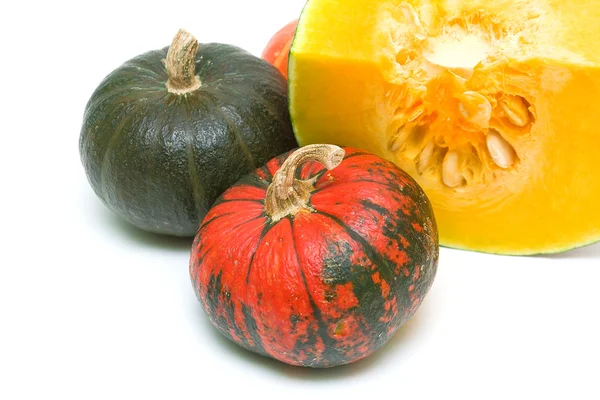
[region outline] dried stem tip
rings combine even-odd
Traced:
[[[268,187],[265,202],[265,206],[266,212],[273,221],[277,221],[289,215],[294,215],[299,211],[303,209],[310,209],[309,202],[310,196],[314,189],[314,179],[300,180],[295,178],[296,172],[305,162],[314,161],[321,163],[329,170],[338,166],[343,160],[345,153],[343,149],[335,145],[323,144],[313,144],[301,148],[292,153],[285,161],[279,170],[274,174],[272,182]]]
[[[200,79],[195,73],[196,55],[199,47],[199,43],[191,34],[181,28],[175,36],[169,48],[165,62],[168,78],[166,85],[169,92],[180,95],[195,91],[202,85]]]

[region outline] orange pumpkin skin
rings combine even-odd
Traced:
[[[246,349],[296,366],[329,367],[353,362],[369,355],[385,344],[403,323],[415,313],[432,284],[437,268],[439,250],[436,225],[429,201],[413,179],[393,164],[369,153],[348,148],[340,166],[328,171],[320,164],[310,161],[296,171],[300,180],[317,177],[310,200],[310,208],[274,221],[264,212],[267,187],[289,153],[273,159],[264,167],[245,177],[221,196],[202,223],[192,248],[190,274],[196,294],[210,320],[223,335]]]
[[[287,78],[288,74],[288,59],[289,53],[293,40],[298,21],[297,19],[290,22],[276,33],[267,44],[261,56],[265,60],[273,65]]]

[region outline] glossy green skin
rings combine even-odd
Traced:
[[[147,53],[130,60],[108,75],[94,92],[86,107],[79,145],[81,159],[91,186],[102,201],[119,216],[140,229],[157,233],[178,236],[194,236],[201,220],[217,197],[245,174],[256,169],[272,158],[297,146],[289,117],[286,80],[272,65],[231,44],[200,44],[196,59],[196,72],[202,83],[201,88],[185,95],[172,94],[166,88],[167,74],[164,64],[168,48]]]

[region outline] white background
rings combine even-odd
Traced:
[[[166,46],[180,26],[187,29],[201,41],[219,41],[240,45],[258,56],[273,33],[299,14],[303,0],[205,1],[100,1],[92,2],[5,2],[0,11],[1,77],[0,118],[1,228],[0,275],[0,399],[209,399],[258,394],[264,398],[290,399],[362,397],[404,399],[434,398],[511,399],[600,399],[600,244],[554,256],[504,257],[442,249],[437,278],[421,309],[380,352],[353,365],[327,370],[311,370],[291,367],[249,353],[224,340],[210,324],[193,293],[188,275],[189,240],[164,239],[140,232],[119,221],[98,201],[88,184],[79,160],[78,139],[85,103],[102,78],[126,60],[141,53]]]

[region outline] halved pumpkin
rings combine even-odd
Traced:
[[[443,0],[419,1],[309,0],[302,13],[289,59],[290,107],[295,133],[300,144],[327,143],[363,148],[394,162],[417,180],[432,202],[439,226],[441,245],[502,254],[524,254],[558,252],[600,240],[600,174],[596,171],[600,149],[600,7],[594,0]]]

